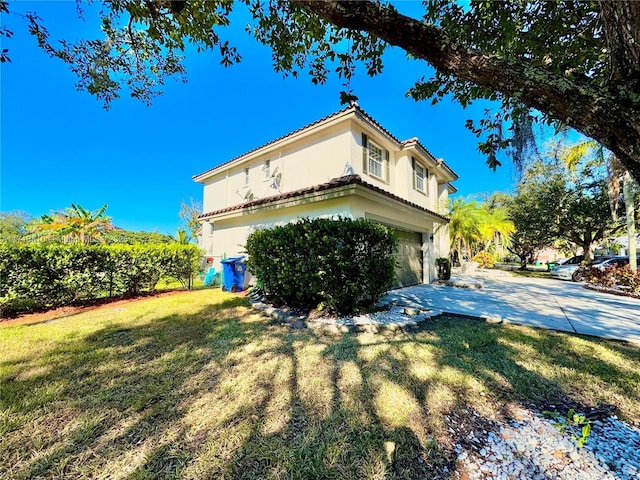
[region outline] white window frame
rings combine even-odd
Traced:
[[[263,169],[265,173],[265,177],[268,178],[270,178],[271,174],[270,163],[270,159],[266,159],[268,160],[265,160]]]
[[[385,153],[384,149],[370,139],[369,138],[367,143],[368,165],[368,173],[372,176],[380,179],[384,181],[385,171]],[[379,160],[377,159],[371,154],[376,150],[377,150]],[[378,167],[380,172],[379,176],[376,170]]]
[[[414,174],[414,185],[415,183],[414,189],[422,193],[427,194],[428,172],[427,168],[423,166],[423,165],[416,161],[413,174]],[[418,173],[421,172],[421,175]]]

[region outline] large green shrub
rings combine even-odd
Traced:
[[[187,286],[197,270],[200,254],[198,247],[191,245],[166,244],[89,246],[57,244],[0,244],[0,309],[6,312],[17,312],[31,309],[61,306],[81,301],[113,296],[137,294],[144,291],[153,291],[161,278],[175,278]]]
[[[363,220],[302,219],[293,223],[254,232],[249,236],[246,246],[249,255],[248,268],[257,278],[274,302],[307,309],[320,306],[339,313],[351,313],[372,306],[392,285],[396,263],[397,237],[384,226]]]

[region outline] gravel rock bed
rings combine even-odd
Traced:
[[[640,480],[640,431],[619,420],[614,416],[592,422],[592,430],[584,447],[580,448],[569,432],[556,429],[553,421],[528,410],[520,409],[516,420],[503,424],[497,424],[496,431],[486,433],[481,440],[472,432],[468,434],[465,445],[456,445],[455,450],[458,454],[458,470],[460,478],[472,480],[496,479],[541,480],[551,479],[574,480],[600,479],[607,480]]]
[[[480,289],[480,288],[484,287],[484,280],[481,278],[477,278],[470,276],[453,276],[445,282],[446,285],[451,287]]]
[[[442,315],[443,311],[415,308],[395,305],[388,302],[382,302],[377,306],[383,310],[370,313],[352,316],[339,317],[335,316],[321,316],[314,318],[310,318],[300,312],[283,308],[277,308],[265,303],[265,299],[258,295],[250,295],[250,299],[254,307],[282,322],[288,324],[293,328],[304,328],[308,326],[319,327],[337,327],[345,329],[356,329],[361,328],[367,331],[367,327],[380,328],[399,329],[416,327],[419,323]]]
[[[371,313],[345,317],[321,317],[310,321],[317,323],[330,324],[335,324],[345,326],[387,326],[391,325],[404,326],[415,326],[420,322],[442,315],[442,311],[430,310],[424,310],[400,306],[392,306],[387,310],[383,310]]]

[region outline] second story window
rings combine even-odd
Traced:
[[[370,174],[378,177],[383,179],[383,172],[384,160],[383,153],[382,149],[373,142],[369,141],[368,149],[369,161],[369,170]]]
[[[413,180],[413,187],[414,189],[426,194],[428,193],[427,187],[428,177],[428,170],[423,166],[419,163],[412,156]]]
[[[249,168],[246,168],[244,169],[245,185],[247,185],[249,184]]]
[[[363,172],[389,183],[389,156],[388,152],[369,139],[366,134],[363,134]]]

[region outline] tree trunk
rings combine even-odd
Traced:
[[[629,265],[631,270],[636,272],[637,266],[636,235],[635,226],[635,206],[632,189],[632,183],[633,181],[628,171],[624,173],[623,188],[623,193],[626,211],[626,219],[628,239],[629,249],[628,247]]]
[[[369,1],[356,2],[332,0],[292,0],[304,9],[339,27],[367,32],[403,49],[413,56],[425,60],[442,73],[492,89],[508,97],[517,97],[520,102],[570,126],[603,145],[615,154],[634,178],[640,180],[640,105],[634,85],[638,83],[640,40],[640,2],[601,2],[601,15],[606,39],[610,42],[612,77],[610,82],[603,85],[587,77],[575,77],[552,71],[524,58],[507,59],[477,51],[458,43],[439,27],[401,14],[391,7]]]
[[[583,250],[584,261],[591,261],[594,259],[593,248],[592,249],[593,243],[591,242],[583,242],[581,246]]]
[[[529,256],[528,254],[520,257],[520,270],[526,270],[527,262]]]

